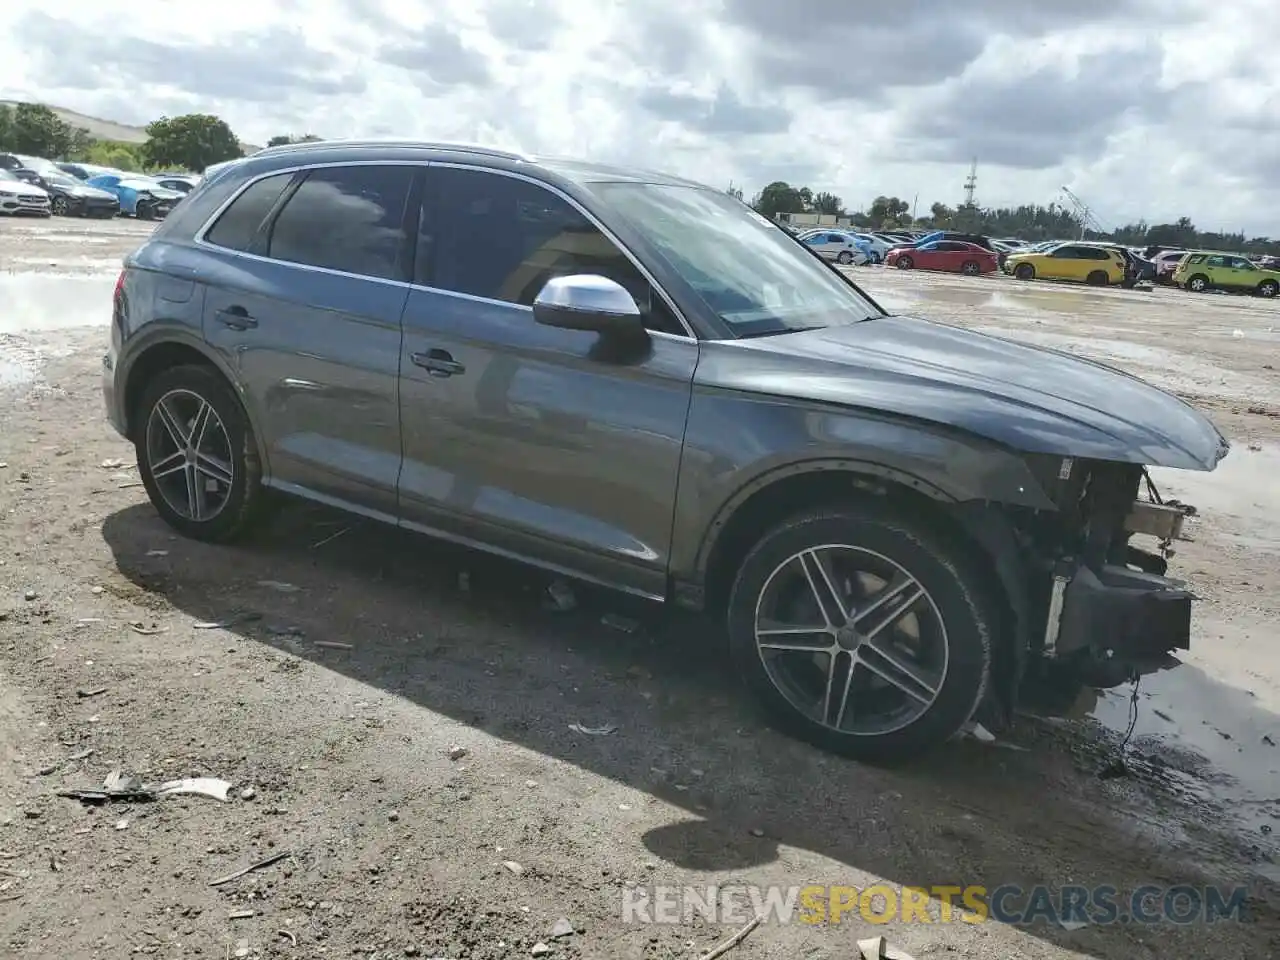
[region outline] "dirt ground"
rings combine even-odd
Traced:
[[[111,291],[120,256],[146,234],[139,223],[0,222],[0,955],[18,958],[436,957],[475,960],[514,957],[694,958],[735,932],[746,917],[652,925],[623,920],[625,885],[1002,885],[1247,887],[1246,922],[1066,925],[950,922],[870,924],[851,911],[838,924],[766,923],[728,953],[729,958],[853,958],[855,939],[881,934],[918,958],[1258,958],[1279,955],[1280,701],[1280,524],[1274,475],[1280,467],[1280,303],[1166,291],[1104,291],[860,268],[852,274],[887,306],[1083,353],[1146,375],[1202,405],[1233,438],[1234,451],[1213,475],[1158,474],[1161,489],[1201,509],[1176,564],[1201,595],[1193,649],[1182,666],[1142,681],[1126,776],[1101,779],[1128,725],[1129,689],[1090,695],[1064,718],[1022,717],[1003,745],[958,741],[920,765],[884,771],[831,758],[767,730],[728,677],[714,626],[579,588],[571,611],[548,610],[540,575],[306,505],[287,505],[254,545],[215,548],[175,538],[145,501],[129,448],[103,421],[99,382]],[[226,804],[199,795],[92,807],[56,792],[99,785],[113,769],[151,781],[210,775],[234,784]],[[284,859],[216,887],[210,882],[277,853]]]

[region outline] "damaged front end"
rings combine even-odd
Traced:
[[[1027,574],[1027,620],[1025,632],[1029,665],[1066,673],[1091,686],[1113,687],[1169,664],[1171,652],[1189,649],[1192,595],[1183,581],[1166,576],[1174,542],[1182,538],[1185,519],[1196,511],[1191,506],[1161,498],[1147,470],[1141,465],[1047,457],[1040,465],[1043,472],[1053,471],[1053,477],[1041,476],[1058,509],[1021,515],[1014,519],[1015,535]]]

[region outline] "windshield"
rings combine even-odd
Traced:
[[[45,180],[52,184],[56,184],[69,187],[76,187],[80,186],[80,182],[65,174],[59,173],[46,173],[43,175]]]
[[[786,232],[729,195],[705,188],[623,182],[595,183],[591,187],[659,251],[669,265],[740,338],[846,324],[880,315],[879,311],[840,276]]]

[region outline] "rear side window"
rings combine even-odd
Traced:
[[[1220,255],[1209,256],[1207,260],[1207,265],[1211,267],[1222,267],[1227,266],[1227,258]]]
[[[221,247],[244,252],[249,250],[260,226],[293,177],[293,173],[283,173],[266,177],[252,184],[240,194],[222,214],[204,237],[207,241]]]
[[[414,175],[413,167],[372,165],[314,169],[281,209],[271,229],[267,255],[274,259],[382,279],[407,280],[404,262],[407,245],[405,217]]]
[[[1191,264],[1195,264],[1202,263],[1205,258],[1203,254],[1192,254],[1186,258],[1186,263]]]

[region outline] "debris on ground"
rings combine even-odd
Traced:
[[[633,619],[619,615],[613,614],[606,614],[601,617],[602,625],[628,634],[635,633],[640,627],[639,622]]]
[[[546,604],[549,608],[559,612],[569,612],[577,607],[577,599],[575,593],[570,585],[565,580],[555,580],[546,588]]]
[[[280,581],[267,579],[257,581],[257,585],[271,589],[281,593],[292,593],[299,592],[301,588],[291,583]]]
[[[515,861],[508,860],[503,862],[503,867],[513,874],[519,876],[524,873],[524,869],[522,865]]]
[[[192,628],[202,630],[226,628],[259,620],[263,616],[259,613],[246,611],[232,615],[221,620],[213,621],[197,621],[192,624]]]
[[[164,797],[188,794],[200,794],[224,802],[228,800],[228,792],[232,785],[225,780],[209,777],[177,779],[147,786],[137,777],[115,769],[108,774],[100,788],[60,790],[56,795],[89,804],[102,804],[110,801],[131,802],[151,802]],[[70,759],[83,759],[92,754],[91,750],[76,755]]]
[[[156,787],[156,795],[162,797],[183,794],[199,794],[224,802],[228,801],[228,793],[231,788],[232,784],[219,778],[205,777],[179,779],[165,782]]]
[[[97,687],[99,688],[83,689],[77,689],[76,693],[77,697],[84,699],[95,697],[107,692],[107,687]]]
[[[447,752],[449,759],[453,761],[457,761],[465,758],[468,754],[468,750],[463,747],[454,745],[450,747]]]
[[[551,948],[541,941],[534,944],[530,951],[531,956],[537,957],[546,955],[551,952]]]
[[[327,649],[348,650],[354,649],[353,644],[337,641],[313,641],[313,645],[318,647]]]
[[[136,633],[146,636],[157,635],[164,632],[168,629],[164,627],[149,627],[138,621],[133,621],[128,624],[131,629]]]
[[[571,936],[575,933],[575,929],[568,919],[562,917],[555,922],[550,931],[549,936],[553,939],[558,939]]]
[[[617,727],[613,725],[604,725],[596,727],[589,727],[579,723],[570,723],[567,728],[574,732],[592,736],[606,736],[611,735],[617,731]]]
[[[857,941],[860,960],[915,960],[908,954],[895,948],[890,947],[883,936],[878,936]]]
[[[713,960],[724,955],[738,946],[763,922],[763,916],[757,915],[739,931],[729,938],[702,955],[698,960]],[[864,952],[864,956],[870,960],[871,955]],[[870,941],[861,941],[859,946],[865,943]],[[883,952],[879,957],[884,957]]]
[[[291,856],[291,851],[282,851],[262,859],[223,877],[211,881],[209,885],[215,887],[231,882],[253,872],[266,868]]]

